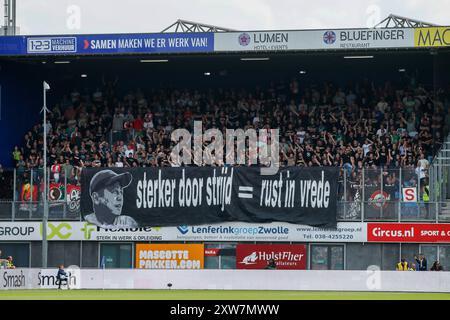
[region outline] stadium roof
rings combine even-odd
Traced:
[[[196,22],[186,20],[178,19],[178,20],[166,28],[161,31],[162,33],[167,32],[171,32],[178,33],[176,32],[185,33],[194,32],[198,33],[205,32],[226,32],[241,31],[228,28],[222,27]],[[406,28],[425,27],[429,27],[438,26],[438,25],[422,21],[415,19],[404,17],[397,15],[391,14],[374,26],[374,28]]]
[[[191,32],[224,32],[239,31],[228,28],[225,28],[212,25],[184,20],[178,19],[177,21],[161,31],[162,33],[167,32],[184,32],[182,33]]]
[[[435,24],[429,23],[414,19],[404,17],[392,14],[390,14],[390,15],[381,21],[381,22],[374,26],[375,28],[379,27],[380,28],[405,28],[410,27],[408,28],[421,27],[427,27],[438,26]]]

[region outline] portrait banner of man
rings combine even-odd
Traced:
[[[128,172],[118,174],[110,170],[102,170],[95,174],[91,180],[89,189],[89,193],[92,200],[93,210],[94,212],[85,216],[85,220],[90,223],[105,228],[134,228],[138,227],[138,224],[132,217],[122,214],[123,203],[124,199],[123,193],[123,189],[129,186],[132,180],[132,175]]]

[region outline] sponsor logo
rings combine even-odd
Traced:
[[[47,240],[51,240],[56,237],[60,239],[61,240],[65,240],[69,239],[72,234],[73,233],[69,231],[73,229],[69,223],[60,223],[58,224],[48,223],[48,227],[50,231],[47,236]],[[40,230],[41,235],[43,235],[43,230],[42,225],[41,223]]]
[[[336,40],[336,33],[333,31],[326,31],[323,36],[323,39],[324,43],[329,44],[334,44]]]
[[[450,242],[450,224],[431,224],[411,223],[407,224],[399,223],[368,223],[367,232],[369,242],[412,242],[435,243],[446,243]]]
[[[276,264],[276,269],[306,269],[306,249],[305,245],[262,245],[238,244],[236,247],[236,265],[237,269],[263,269],[267,267],[268,261],[273,259]]]
[[[276,33],[255,33],[254,36],[254,40],[255,44],[264,43],[288,43],[288,33],[284,33],[278,32]]]
[[[83,228],[82,226],[81,231],[83,231],[85,241],[86,240],[90,240],[91,238],[92,232],[96,230],[96,228],[95,226],[88,223],[84,223]]]
[[[21,269],[20,274],[11,274],[7,271],[6,270],[3,274],[3,287],[6,288],[16,288],[25,287],[26,285],[25,281],[25,277],[22,270]]]
[[[276,261],[283,261],[286,263],[300,262],[305,255],[304,254],[294,253],[290,251],[284,251],[278,252],[270,251],[272,252],[262,251],[254,251],[249,255],[245,256],[239,263],[245,265],[253,265],[258,264],[259,261],[267,261],[273,259]]]
[[[409,237],[408,238],[414,237],[414,227],[408,228],[410,229],[400,230],[384,230],[380,227],[376,227],[372,229],[372,236],[375,237],[397,238]]]
[[[58,286],[57,277],[58,276],[54,275],[43,274],[41,270],[38,274],[38,286],[43,287],[53,287]],[[68,278],[68,282],[70,287],[76,287],[77,285],[77,279],[76,272],[74,273],[70,271],[67,271]]]
[[[99,227],[97,226],[96,228],[97,232],[103,232],[101,231],[108,232],[151,232],[153,229],[159,231],[161,227],[147,227],[127,228],[105,228]]]
[[[24,226],[18,227],[20,226],[15,226],[13,227],[0,227],[0,236],[29,236],[34,233],[35,229],[34,227],[30,226]]]
[[[219,226],[207,225],[209,226],[190,226],[192,227],[184,226],[178,226],[177,228],[183,235],[188,233],[190,228],[191,234],[204,234],[241,235],[289,235],[289,228],[281,226],[268,227],[264,226],[248,227]]]
[[[258,32],[251,35],[247,33],[241,33],[238,37],[238,41],[241,46],[247,46],[253,42],[254,45],[253,50],[284,50],[288,49],[288,37],[289,39],[288,33],[284,32],[270,32],[272,33],[264,32]]]
[[[177,228],[180,233],[184,235],[188,233],[189,231],[189,227],[184,225],[182,226],[178,226]]]
[[[136,246],[136,268],[143,269],[203,269],[204,255],[204,244],[138,244]]]
[[[437,28],[415,28],[415,47],[439,47],[450,46],[450,27],[441,27]]]
[[[76,52],[77,48],[76,37],[42,37],[38,38],[27,38],[27,53],[63,53]]]
[[[220,253],[220,249],[216,248],[207,248],[209,249],[205,249],[204,255],[207,256],[217,256],[221,255],[218,253]]]
[[[238,40],[240,45],[242,46],[246,46],[250,44],[251,40],[251,39],[250,35],[246,33],[243,33],[239,35]]]
[[[257,252],[254,252],[249,255],[243,258],[243,260],[239,263],[247,265],[253,264],[256,264],[258,257]]]
[[[288,33],[278,32],[274,33],[253,33],[254,50],[269,50],[273,51],[280,50],[288,50],[289,37]]]
[[[380,41],[392,41],[405,40],[405,31],[401,29],[376,29],[372,30],[343,30],[339,32],[340,48],[370,48],[375,42]]]

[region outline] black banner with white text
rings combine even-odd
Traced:
[[[81,211],[86,221],[107,228],[113,227],[162,226],[196,225],[229,221],[258,222],[268,222],[277,221],[332,228],[336,227],[336,213],[338,168],[312,168],[290,167],[282,168],[274,175],[262,175],[259,167],[182,167],[152,168],[87,168],[82,171],[81,204]]]

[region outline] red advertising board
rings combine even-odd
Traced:
[[[218,248],[205,248],[204,253],[205,256],[218,256],[220,251],[220,249]]]
[[[450,243],[450,224],[408,223],[367,223],[367,234],[368,242],[411,242],[434,243]]]
[[[278,269],[306,269],[306,245],[264,245],[242,244],[238,244],[236,247],[236,265],[237,269],[263,269],[267,266],[269,259],[274,259]]]

